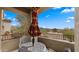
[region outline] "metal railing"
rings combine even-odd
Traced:
[[[63,35],[63,40],[68,40],[66,41],[74,42],[74,35]]]
[[[62,35],[56,34],[52,34],[50,35],[44,35],[40,36],[43,37],[55,39],[65,40],[70,42],[74,42],[74,35]]]

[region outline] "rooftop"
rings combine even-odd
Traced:
[[[5,19],[1,21],[5,22],[11,23],[11,20],[10,20]]]

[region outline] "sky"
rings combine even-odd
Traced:
[[[6,10],[4,12],[4,18],[10,20],[11,20],[11,25],[14,26],[18,26],[19,24],[16,18],[16,16],[19,14]]]
[[[38,15],[39,26],[45,28],[52,28],[50,29],[55,28],[61,29],[66,28],[74,28],[74,17],[75,13],[74,15],[75,8],[71,7],[53,7],[55,8],[50,8],[47,10],[46,10]]]
[[[69,28],[74,28],[74,17],[75,13],[73,12],[75,12],[75,8],[73,7],[54,7],[52,8],[53,7],[49,8],[41,13],[39,14],[38,15],[38,23],[39,27],[46,28],[50,28],[51,29],[56,28],[60,29]],[[5,16],[4,17],[11,20],[12,21],[11,25],[16,26],[18,26],[19,23],[17,22],[15,17],[17,16],[17,13],[14,13],[10,11],[5,11],[4,14]]]

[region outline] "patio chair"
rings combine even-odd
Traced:
[[[67,52],[71,52],[71,49],[66,47],[64,51]]]
[[[26,36],[24,36],[20,38],[19,47],[19,48],[24,47],[22,46],[28,42],[31,42],[31,38]]]
[[[37,42],[37,40],[35,40],[35,45],[33,47],[32,44],[31,39],[33,39],[26,36],[22,36],[24,37],[20,38],[19,49],[18,51],[21,52],[46,52],[47,50],[46,46],[44,46],[46,45],[40,42]]]

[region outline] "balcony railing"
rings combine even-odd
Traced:
[[[63,40],[68,40],[66,41],[74,42],[74,35],[64,35],[63,38]]]
[[[22,37],[23,34],[21,33],[12,33],[14,34],[2,35],[2,40],[1,38],[2,41],[15,39]]]
[[[61,40],[65,40],[70,42],[74,42],[74,35],[64,35],[56,34],[53,34],[49,35],[42,35],[41,37],[49,38],[54,39]]]

